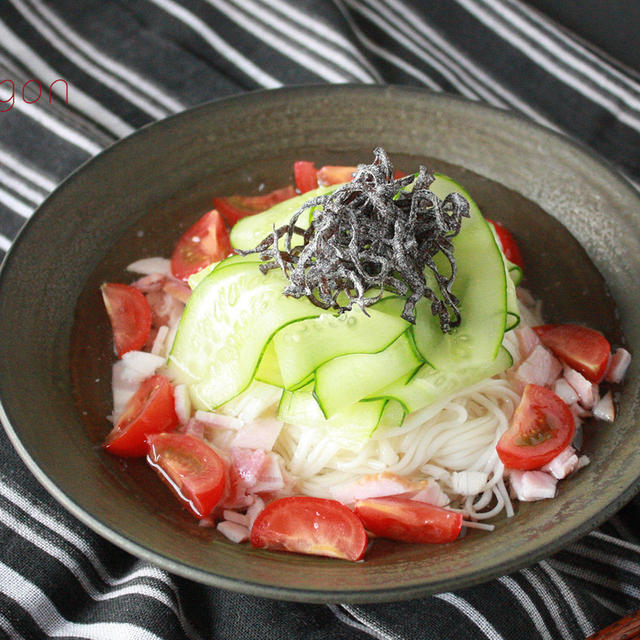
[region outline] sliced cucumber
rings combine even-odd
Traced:
[[[316,189],[277,204],[266,211],[259,214],[243,218],[236,223],[231,230],[230,239],[232,246],[237,249],[249,250],[255,247],[276,228],[288,223],[293,215],[308,201],[315,197],[333,192],[342,185],[331,185]],[[312,209],[307,209],[301,215],[296,224],[301,228],[307,228],[311,219]]]
[[[265,349],[255,375],[255,380],[280,387],[284,387],[282,375],[277,355],[274,346],[273,338],[271,339]]]
[[[314,394],[324,415],[329,418],[338,412],[381,389],[400,377],[413,371],[421,365],[422,361],[417,353],[410,332],[406,331],[390,345],[380,352],[371,354],[353,353],[336,357],[322,365],[316,370]]]
[[[488,225],[477,206],[467,192],[454,181],[437,173],[436,178],[430,187],[439,197],[444,198],[451,192],[457,192],[467,199],[470,205],[470,219],[464,219],[460,233],[452,239],[457,267],[457,273],[452,290],[460,301],[461,325],[445,335],[441,330],[439,320],[431,314],[430,303],[423,298],[416,307],[416,323],[414,327],[414,335],[417,347],[423,358],[435,368],[445,370],[450,369],[463,362],[468,366],[477,365],[494,360],[500,348],[505,330],[507,307],[507,286],[505,268],[501,252]],[[441,253],[434,256],[439,267],[446,273],[447,260]]]
[[[355,307],[350,311],[340,315],[323,314],[316,318],[290,324],[283,328],[274,335],[273,342],[282,374],[283,386],[288,389],[298,389],[314,371],[324,363],[336,357],[351,353],[377,353],[393,343],[410,325],[398,315],[389,315],[369,306],[366,316],[360,307]]]
[[[173,376],[189,383],[192,400],[196,408],[212,409],[228,401],[250,385],[267,344],[274,333],[288,323],[319,315],[323,311],[305,299],[295,299],[281,295],[285,284],[284,276],[276,269],[264,275],[252,264],[239,264],[220,270],[214,269],[194,290],[184,311],[169,358],[168,367]]]
[[[482,380],[493,376],[509,368],[513,362],[511,355],[505,348],[501,347],[496,359],[491,362],[473,366],[460,366],[454,370],[439,370],[425,364],[413,375],[405,376],[379,391],[371,395],[370,399],[388,398],[397,400],[410,413],[420,409],[443,397],[472,385]]]
[[[313,383],[295,391],[284,391],[278,409],[278,418],[284,422],[300,425],[311,428],[324,428],[330,433],[356,441],[360,441],[370,437],[380,423],[388,402],[386,398],[365,402],[358,402],[337,413],[331,419],[326,419],[313,394]],[[388,419],[393,420],[394,416],[390,414]]]

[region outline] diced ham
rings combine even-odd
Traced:
[[[509,473],[510,484],[516,498],[521,501],[533,501],[555,497],[557,480],[551,475],[545,472],[536,470],[532,471],[511,470]]]
[[[171,273],[170,260],[162,257],[151,257],[138,260],[128,265],[126,270],[143,275],[148,275],[157,274],[165,276],[169,276]]]
[[[388,472],[384,472],[377,474],[372,474],[363,476],[356,480],[333,486],[330,490],[333,497],[344,504],[351,504],[358,500],[376,497],[382,497],[396,495],[411,492],[416,492],[424,487],[424,483],[417,483],[398,475]]]
[[[548,463],[541,468],[541,470],[549,473],[557,479],[562,479],[566,477],[576,469],[578,465],[578,457],[574,448],[569,445]]]
[[[552,389],[566,404],[570,406],[578,401],[578,396],[574,388],[569,384],[565,378],[562,377],[555,381]]]
[[[245,449],[236,447],[232,447],[230,450],[232,464],[231,469],[232,473],[236,475],[242,485],[246,488],[253,488],[257,482],[263,467],[267,461],[267,455],[264,450],[256,449]]]
[[[171,327],[177,324],[184,309],[184,304],[171,295],[161,289],[157,291],[149,291],[146,295],[152,314],[152,326],[157,327],[165,325]]]
[[[235,447],[255,449],[261,449],[269,452],[273,447],[281,430],[283,423],[275,418],[265,418],[263,419],[256,419],[243,425],[238,431],[231,443],[231,446]]]
[[[267,454],[267,459],[260,471],[256,483],[248,490],[252,493],[258,493],[273,492],[282,490],[285,485],[281,467],[277,457],[272,454]]]
[[[250,536],[250,532],[248,528],[235,522],[224,520],[217,524],[217,530],[234,543],[239,543],[247,541]]]
[[[575,391],[577,393],[580,404],[586,409],[590,409],[593,405],[596,399],[594,385],[576,370],[565,366],[563,374],[564,378]]]
[[[174,387],[174,398],[176,414],[179,420],[180,424],[185,424],[189,421],[191,413],[191,401],[187,385],[183,384],[179,384]]]
[[[163,290],[181,303],[186,304],[192,292],[190,287],[185,283],[174,278],[167,278],[163,286]]]
[[[190,434],[201,439],[205,440],[205,430],[207,426],[206,423],[203,422],[192,416],[184,426],[180,428],[181,432]]]
[[[618,348],[612,355],[609,362],[608,368],[605,374],[605,380],[612,383],[618,383],[622,382],[631,361],[631,355],[625,348]]]
[[[524,325],[515,329],[514,332],[517,338],[521,357],[524,360],[530,355],[536,346],[540,344],[540,341],[535,331],[531,327]]]
[[[410,499],[441,507],[448,505],[450,502],[449,496],[441,489],[438,483],[431,479],[427,482],[426,486],[409,496]]]
[[[608,391],[595,405],[592,410],[593,416],[601,420],[612,422],[615,418],[615,407],[613,399],[613,395],[611,391]]]
[[[133,282],[132,286],[138,289],[143,293],[147,294],[153,292],[158,292],[162,290],[166,278],[165,274],[153,272]]]
[[[523,386],[530,383],[542,386],[551,386],[558,377],[562,371],[562,365],[558,359],[547,349],[541,344],[537,344],[527,358],[520,364],[515,373],[515,377]]]
[[[535,307],[536,303],[535,299],[528,289],[521,287],[517,287],[516,292],[517,297],[520,302],[527,307],[531,308]]]
[[[452,490],[461,495],[475,495],[481,492],[485,487],[487,482],[488,476],[487,472],[477,471],[463,471],[459,472],[452,472],[451,477]]]

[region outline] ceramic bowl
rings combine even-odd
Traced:
[[[556,499],[517,505],[515,518],[498,518],[495,532],[473,531],[454,543],[442,546],[399,544],[378,539],[362,563],[256,550],[231,543],[214,530],[202,528],[177,504],[143,461],[124,462],[103,452],[100,445],[109,428],[111,354],[108,324],[97,288],[102,281],[131,279],[124,266],[142,256],[168,255],[181,232],[210,207],[213,195],[254,194],[292,182],[292,161],[305,158],[319,165],[370,162],[374,146],[384,146],[397,168],[413,171],[420,163],[452,175],[466,186],[488,216],[507,224],[520,244],[526,264],[524,285],[543,301],[546,320],[585,323],[606,333],[614,345],[625,344],[632,353],[640,354],[640,203],[633,189],[611,167],[579,145],[511,113],[456,98],[408,88],[361,86],[320,86],[260,92],[206,104],[144,128],[95,157],[66,180],[34,214],[7,257],[0,278],[0,393],[3,423],[15,447],[36,477],[73,515],[118,546],[169,571],[206,584],[267,597],[316,602],[371,602],[410,598],[472,585],[535,562],[582,536],[614,514],[638,489],[640,439],[638,358],[631,365],[624,388],[617,391],[618,415],[614,424],[589,424],[583,450],[592,463],[560,484]]]

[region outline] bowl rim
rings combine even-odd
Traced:
[[[7,413],[0,396],[0,420],[14,448],[29,470],[50,495],[74,517],[102,537],[131,554],[174,574],[205,584],[256,596],[294,601],[323,603],[338,602],[385,602],[406,599],[454,589],[458,589],[489,580],[532,564],[565,547],[604,522],[640,491],[640,475],[595,515],[582,522],[565,535],[555,538],[528,556],[496,563],[491,571],[470,572],[461,577],[446,578],[428,586],[414,585],[386,588],[382,587],[361,592],[353,591],[330,591],[267,585],[224,576],[176,561],[112,529],[100,519],[72,500],[37,463],[22,442]],[[418,99],[440,103],[444,108],[447,104],[462,103],[477,111],[489,111],[527,127],[536,129],[598,162],[616,179],[619,187],[628,190],[627,195],[640,204],[640,199],[629,178],[623,174],[608,160],[601,157],[584,143],[532,121],[519,113],[504,110],[482,102],[475,102],[461,96],[434,92],[426,88],[391,85],[362,85],[358,84],[328,85],[320,84],[257,90],[221,98],[195,106],[144,126],[119,140],[84,162],[68,175],[37,208],[18,233],[0,266],[0,290],[13,261],[19,258],[20,248],[31,228],[45,213],[49,201],[72,186],[87,165],[95,163],[127,145],[151,135],[156,128],[170,126],[174,123],[193,118],[212,109],[249,102],[288,99],[330,92],[352,92],[364,94],[414,95]]]

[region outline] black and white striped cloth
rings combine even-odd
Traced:
[[[580,139],[608,159],[634,182],[640,181],[640,75],[519,0],[83,0],[0,0],[0,256],[5,254],[22,225],[57,183],[88,158],[142,125],[204,101],[256,89],[308,83],[388,83],[424,86],[521,112],[533,120]],[[640,606],[640,501],[634,501],[601,528],[537,565],[479,586],[404,603],[321,606],[270,601],[205,587],[172,575],[140,561],[109,544],[64,512],[33,479],[1,432],[0,465],[0,636],[12,639],[77,638],[96,640],[235,638],[384,639],[510,639],[580,640]],[[628,24],[621,23],[609,38],[637,37],[638,24]],[[53,82],[51,104],[47,93],[37,100],[37,85],[29,79],[39,79],[45,93]]]

